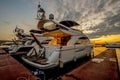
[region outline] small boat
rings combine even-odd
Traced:
[[[74,29],[73,27],[78,26],[80,25],[77,22],[69,20],[58,22],[58,23],[53,20],[54,18],[54,17],[51,13],[49,19],[46,19],[45,16],[45,11],[40,7],[40,3],[38,6],[38,12],[41,12],[42,14],[40,17],[38,14],[37,19],[39,19],[38,26],[37,26],[39,30],[40,31],[36,30],[31,30],[31,35],[35,41],[36,42],[31,45],[36,44],[38,45],[34,45],[34,48],[26,55],[21,56],[21,59],[28,64],[36,68],[43,69],[49,69],[57,66],[64,67],[64,63],[65,64],[71,61],[75,61],[83,57],[90,56],[91,56],[92,51],[93,49],[93,45],[91,44],[89,39],[82,31]],[[39,33],[41,37],[38,37],[34,34]]]
[[[110,48],[120,48],[120,42],[110,42],[112,43],[107,43],[106,42],[105,47]]]
[[[26,35],[24,32],[24,30],[19,28],[16,26],[15,30],[13,30],[14,33],[18,39],[15,38],[11,40],[13,41],[4,43],[5,44],[9,46],[9,47],[4,49],[4,51],[10,54],[13,53],[22,51],[23,52],[28,48],[33,47],[29,44],[33,42],[33,40],[31,36],[30,35]]]

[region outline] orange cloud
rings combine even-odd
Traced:
[[[108,42],[120,42],[120,34],[116,34],[118,35],[111,35],[103,36],[98,38],[90,39],[92,43],[97,44],[104,44]]]

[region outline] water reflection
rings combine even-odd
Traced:
[[[99,54],[107,49],[106,47],[94,47],[93,52],[94,50],[94,56],[98,55]]]

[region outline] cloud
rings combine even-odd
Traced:
[[[103,35],[114,34],[120,34],[120,0],[73,0],[75,1],[71,0],[27,0],[27,1],[31,1],[33,4],[37,6],[38,2],[40,1],[41,5],[45,10],[47,14],[47,18],[49,14],[52,13],[54,14],[55,18],[56,21],[67,20],[72,20],[77,21],[80,25],[80,29],[83,29],[86,34],[91,37],[98,37]]]
[[[96,36],[97,34],[97,37],[104,35],[109,35],[116,34],[120,34],[120,14],[116,14],[116,15],[106,18],[104,22],[100,23],[100,24],[93,27],[89,28],[89,30],[95,30],[99,29],[99,30],[91,34],[87,34],[92,37],[92,36]]]

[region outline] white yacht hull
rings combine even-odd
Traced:
[[[36,68],[43,69],[49,69],[57,66],[62,67],[64,67],[64,63],[65,64],[72,61],[76,61],[78,59],[85,57],[90,56],[92,52],[92,47],[93,49],[92,45],[77,45],[75,46],[64,46],[60,48],[60,47],[53,46],[52,45],[50,49],[47,49],[48,51],[46,51],[46,54],[48,57],[46,63],[47,64],[41,64],[34,62],[30,60],[29,60],[23,56],[21,57],[23,61],[32,66]],[[53,48],[54,49],[56,49],[52,52],[51,52]],[[47,54],[47,53],[48,52],[50,53]]]

